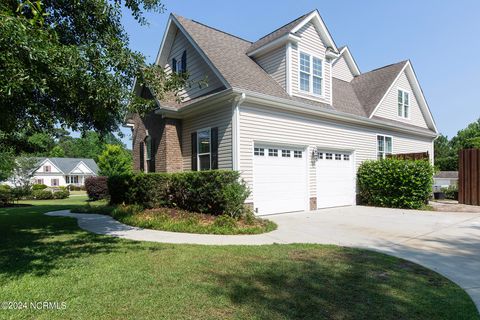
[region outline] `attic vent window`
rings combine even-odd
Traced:
[[[171,67],[173,72],[184,73],[188,72],[187,71],[187,55],[186,50],[184,50],[180,59],[173,58]]]
[[[323,63],[322,59],[312,56],[301,51],[299,59],[300,63],[300,67],[299,82],[300,90],[304,92],[311,93],[318,96],[322,96],[323,86]]]
[[[409,93],[403,90],[399,89],[398,90],[398,116],[399,116],[403,118],[409,118]]]

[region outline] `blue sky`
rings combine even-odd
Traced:
[[[480,91],[480,60],[478,56],[480,49],[480,0],[450,1],[438,0],[366,1],[308,1],[304,0],[286,1],[257,0],[253,1],[165,0],[166,12],[157,14],[147,14],[149,26],[140,26],[125,12],[123,22],[126,30],[130,36],[130,47],[143,53],[151,63],[155,59],[165,29],[169,14],[173,12],[252,41],[257,39],[301,15],[314,9],[318,9],[338,46],[348,45],[362,72],[407,59],[411,60],[437,124],[440,132],[451,137],[459,130],[480,117],[480,104],[475,94]],[[125,142],[130,148],[129,129],[125,129]]]

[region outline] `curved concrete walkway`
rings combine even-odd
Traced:
[[[278,224],[278,229],[269,233],[258,235],[204,235],[148,230],[125,225],[105,215],[71,213],[67,210],[46,213],[51,216],[61,216],[77,218],[80,227],[94,233],[134,240],[174,243],[214,245],[249,245],[301,243],[333,244],[375,250],[415,262],[438,272],[455,282],[467,291],[480,310],[480,213],[458,213],[432,212],[378,208],[356,206],[321,210],[315,212],[295,213],[267,216]]]

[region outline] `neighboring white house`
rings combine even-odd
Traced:
[[[444,188],[448,187],[452,185],[457,185],[458,187],[458,171],[441,171],[434,175],[434,187],[437,188]]]
[[[84,182],[87,177],[96,176],[98,173],[98,167],[96,163],[93,159],[79,158],[39,158],[39,165],[34,174],[33,183],[38,184],[44,184],[51,187],[72,185],[79,186],[83,186]]]
[[[339,206],[356,205],[356,170],[364,160],[384,158],[388,154],[428,152],[433,163],[433,142],[438,134],[434,120],[410,61],[406,60],[363,73],[359,69],[349,49],[337,46],[317,10],[300,17],[254,42],[248,41],[198,22],[172,14],[169,19],[156,62],[170,72],[189,72],[191,82],[207,79],[208,86],[189,85],[180,93],[181,103],[174,99],[159,102],[156,110],[145,117],[131,115],[126,122],[133,130],[134,168],[138,171],[153,172],[222,169],[238,170],[252,191],[248,201],[259,215]],[[135,94],[152,99],[149,89],[136,84]]]

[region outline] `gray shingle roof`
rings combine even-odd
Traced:
[[[393,64],[377,69],[364,73],[354,78],[351,83],[357,96],[367,115],[370,116],[382,98],[386,93],[388,89],[398,75],[401,70],[408,61],[401,61],[401,62]]]
[[[88,167],[96,174],[98,174],[98,167],[96,163],[93,159],[83,158],[66,158],[48,157],[48,158],[44,157],[42,158],[38,158],[39,162],[37,163],[39,164],[45,160],[48,159],[59,169],[65,174],[70,173],[81,161]]]
[[[440,171],[436,174],[435,174],[434,178],[447,179],[458,179],[458,171]]]
[[[259,40],[253,44],[248,41],[210,27],[203,24],[174,14],[175,18],[222,76],[227,83],[227,87],[258,93],[288,100],[302,102],[322,108],[364,117],[369,117],[399,73],[408,61],[400,62],[367,72],[355,77],[351,82],[346,82],[333,77],[333,98],[332,105],[288,95],[284,88],[269,75],[251,58],[246,54],[250,51],[289,32],[305,17],[311,13],[307,13]],[[200,97],[172,107],[179,108],[197,101],[203,97]],[[384,121],[394,124],[405,124],[393,121]],[[383,121],[383,117],[376,119]]]

